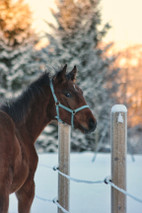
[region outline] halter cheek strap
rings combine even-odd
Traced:
[[[89,107],[88,105],[84,105],[76,109],[74,109],[74,110],[67,107],[60,103],[57,98],[55,94],[53,84],[51,79],[50,81],[50,88],[55,102],[56,108],[56,114],[58,114],[54,117],[59,121],[57,122],[62,122],[63,124],[63,122],[60,118],[59,111],[59,107],[64,109],[65,110],[71,113],[71,125],[74,129],[74,117],[76,113],[86,108],[90,108]]]

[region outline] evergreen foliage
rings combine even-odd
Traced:
[[[34,50],[33,46],[37,41],[37,37],[31,27],[32,14],[27,4],[24,3],[24,0],[19,0],[15,1],[9,0],[0,0],[0,97],[8,97],[12,95],[10,94],[14,92],[16,93],[20,91],[31,79],[35,73],[34,67],[33,69],[34,64],[32,64],[34,55]]]
[[[94,113],[95,117],[97,117],[98,123],[97,132],[96,130],[95,134],[85,136],[80,133],[76,131],[73,131],[72,139],[72,146],[73,150],[83,151],[84,150],[92,150],[96,149],[95,140],[96,144],[99,140],[99,150],[101,146],[102,148],[102,143],[106,143],[107,141],[109,129],[109,112],[114,100],[114,94],[118,86],[115,83],[115,78],[118,70],[115,70],[110,67],[114,60],[114,57],[110,57],[106,56],[106,52],[110,46],[109,45],[102,48],[100,46],[102,40],[110,26],[107,24],[101,29],[99,29],[101,22],[101,17],[100,12],[98,8],[99,0],[83,0],[85,1],[77,0],[66,0],[62,1],[60,0],[56,0],[58,11],[52,11],[53,14],[57,23],[56,27],[50,24],[53,34],[47,34],[50,44],[44,49],[42,51],[44,54],[48,52],[48,58],[46,61],[54,66],[56,62],[56,64],[62,65],[67,63],[71,69],[76,64],[79,70],[77,79],[78,83],[83,90],[84,91],[84,95],[87,101]]]

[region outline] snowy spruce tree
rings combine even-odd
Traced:
[[[103,38],[109,29],[109,25],[107,24],[100,29],[99,29],[101,22],[101,17],[100,12],[98,8],[99,0],[66,0],[62,1],[60,0],[56,0],[58,10],[52,12],[58,25],[54,26],[49,24],[52,29],[52,34],[47,34],[50,44],[46,48],[42,50],[45,57],[45,52],[49,53],[48,54],[48,59],[45,61],[49,61],[52,66],[68,64],[69,71],[75,65],[77,65],[78,73],[77,82],[84,92],[84,95],[98,122],[98,126],[95,134],[88,135],[84,135],[76,131],[72,131],[72,149],[80,151],[87,150],[95,150],[97,142],[100,150],[107,142],[109,129],[109,113],[114,100],[114,94],[117,88],[115,81],[117,70],[112,69],[111,66],[114,60],[114,57],[107,57],[105,52],[109,49],[109,45],[102,48],[100,46]]]
[[[34,56],[34,45],[37,41],[37,37],[31,27],[32,14],[27,4],[24,3],[24,0],[19,0],[15,1],[11,0],[0,0],[0,97],[7,97],[11,96],[11,93],[16,94],[28,83],[30,82],[36,72],[35,67],[36,60],[33,60]]]

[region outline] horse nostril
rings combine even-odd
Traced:
[[[89,121],[89,128],[91,129],[95,129],[97,125],[97,123],[94,119],[90,118]]]

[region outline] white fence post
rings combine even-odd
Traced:
[[[71,127],[70,126],[66,124],[58,123],[58,128],[59,146],[59,170],[64,173],[68,175],[70,174],[70,131]],[[59,174],[58,175],[58,197],[59,203],[62,207],[68,211],[69,211],[69,199],[70,191],[69,193],[70,187],[70,181],[68,180],[64,177]],[[62,210],[58,208],[58,213],[63,213],[63,211]]]
[[[112,148],[111,163],[111,168],[112,182],[119,187],[125,190],[126,190],[126,164],[127,144],[127,108],[123,105],[114,105],[111,110],[111,144]],[[112,187],[111,190],[111,213],[126,213],[126,195],[123,194],[117,190]]]

